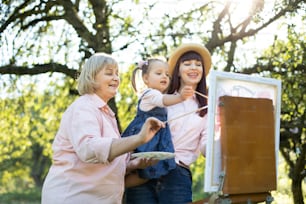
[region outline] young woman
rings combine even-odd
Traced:
[[[81,96],[69,106],[63,115],[59,129],[56,135],[52,146],[53,152],[53,163],[45,180],[42,191],[42,204],[51,204],[60,203],[64,204],[79,203],[88,203],[95,204],[108,203],[121,204],[124,187],[124,177],[127,169],[134,169],[140,166],[147,167],[151,163],[144,160],[137,160],[127,163],[129,158],[127,153],[149,141],[164,124],[160,121],[150,117],[144,124],[140,132],[133,136],[126,138],[120,138],[116,120],[114,114],[107,104],[108,101],[115,96],[120,83],[118,73],[118,66],[116,61],[109,55],[102,53],[96,53],[87,60],[81,72],[79,79],[78,90]]]
[[[134,69],[132,79],[132,85],[137,93],[137,90],[135,78],[137,71],[141,71],[143,81],[146,87],[140,95],[138,103],[137,114],[134,119],[129,125],[123,133],[121,137],[127,137],[138,133],[148,117],[155,117],[162,121],[167,121],[167,112],[165,108],[167,106],[179,103],[185,100],[193,95],[193,89],[189,85],[181,89],[180,93],[172,94],[165,94],[170,82],[168,64],[160,59],[153,58],[142,62]],[[126,176],[126,187],[136,186],[146,182],[148,179],[159,178],[167,173],[176,167],[176,164],[173,158],[162,160],[155,165],[143,169],[141,169]],[[134,152],[149,152],[154,151],[174,153],[174,150],[171,138],[170,129],[166,123],[166,127],[160,130],[151,141],[136,148]],[[129,191],[127,188],[126,194],[128,198]]]
[[[196,94],[192,97],[180,103],[167,107],[169,124],[170,129],[175,152],[175,156],[176,168],[172,169],[169,173],[156,179],[152,179],[144,184],[129,189],[129,196],[127,196],[127,203],[140,204],[144,203],[149,204],[184,204],[192,202],[192,178],[189,166],[196,160],[201,152],[205,156],[206,136],[207,122],[206,109],[204,108],[207,104],[206,98],[200,95],[207,95],[206,78],[211,65],[211,57],[209,51],[203,46],[199,44],[190,43],[188,44],[183,44],[174,51],[169,58],[168,62],[170,75],[172,76],[169,89],[167,94],[172,94],[179,93],[184,86],[191,86]],[[184,117],[180,117],[183,113],[188,113]]]

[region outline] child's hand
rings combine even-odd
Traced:
[[[191,87],[193,86],[187,86],[187,85],[183,87],[182,88],[180,91],[180,95],[183,100],[185,100],[193,96],[194,92],[193,88]]]

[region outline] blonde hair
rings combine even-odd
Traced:
[[[97,85],[95,81],[96,76],[103,68],[107,67],[111,67],[118,68],[118,64],[116,60],[110,55],[105,53],[96,53],[90,57],[84,64],[78,79],[78,91],[80,95],[89,94],[95,93],[94,92],[94,91]]]

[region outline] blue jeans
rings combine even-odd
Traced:
[[[192,202],[192,179],[190,170],[177,165],[177,167],[169,172],[168,174],[158,179],[152,179],[146,183],[142,185],[126,189],[125,195],[126,197],[126,204],[184,204]]]

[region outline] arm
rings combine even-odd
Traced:
[[[193,96],[194,92],[194,91],[191,86],[185,86],[180,90],[179,94],[163,94],[159,91],[155,89],[152,89],[143,96],[140,105],[140,109],[144,111],[148,111],[157,106],[158,107],[163,107],[167,106],[174,105],[183,101],[192,96]]]
[[[136,170],[133,173],[133,170],[140,169],[144,169],[150,166],[157,164],[159,160],[150,159],[142,158],[136,158],[130,160],[127,165],[125,180],[125,187],[132,187],[140,185],[148,181],[148,179],[140,178]]]
[[[194,91],[191,86],[185,86],[180,90],[179,94],[164,94],[163,97],[163,104],[166,106],[174,105],[183,101],[187,99],[192,96],[193,96],[194,92]]]
[[[137,135],[127,138],[118,138],[117,130],[108,123],[104,123],[99,115],[101,112],[94,107],[81,103],[63,115],[63,124],[64,128],[59,135],[64,135],[61,142],[67,146],[70,141],[75,152],[82,161],[90,163],[107,163],[112,160],[117,156],[133,150],[138,146],[150,140],[161,127],[165,127],[163,123],[157,119],[151,118],[147,120],[142,129]],[[67,133],[68,141],[64,138]],[[104,128],[102,128],[102,124],[104,124]],[[101,129],[105,130],[101,133]]]
[[[125,176],[125,186],[126,188],[133,187],[143,184],[149,180],[149,179],[140,178],[137,172],[134,172]]]
[[[165,126],[166,125],[162,122],[152,117],[147,119],[139,133],[133,136],[118,139],[114,139],[112,142],[109,153],[108,160],[111,161],[117,157],[118,156],[128,152],[132,151],[137,147],[150,141],[153,137],[159,130],[161,128]]]

